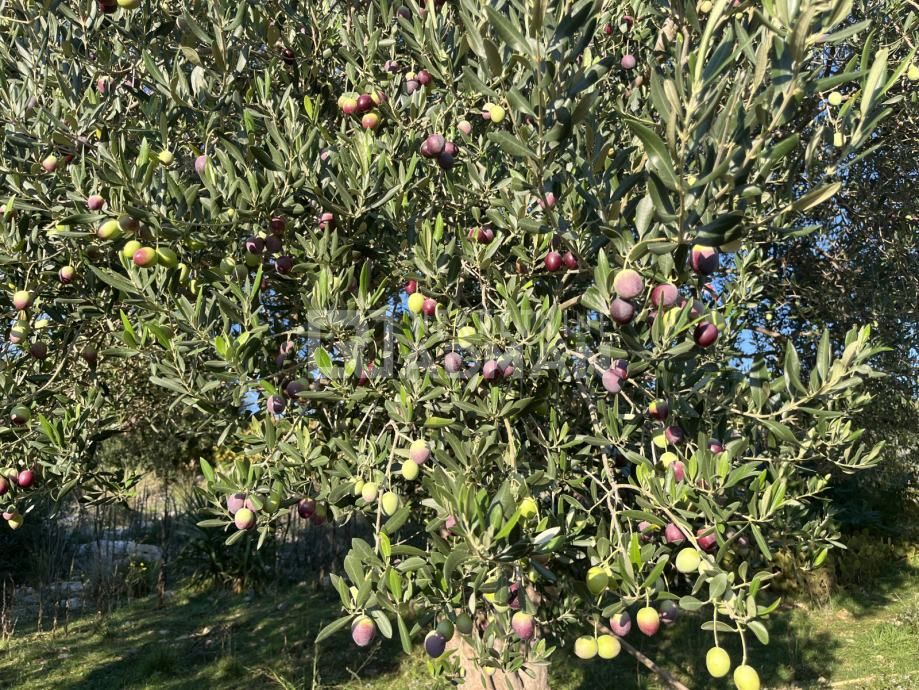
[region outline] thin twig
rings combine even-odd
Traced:
[[[647,668],[659,676],[667,686],[675,690],[688,690],[690,689],[677,680],[667,671],[659,666],[652,660],[623,639],[619,638],[621,647]]]

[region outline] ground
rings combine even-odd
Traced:
[[[336,599],[302,586],[271,594],[242,596],[224,592],[179,590],[162,609],[155,598],[139,600],[106,616],[84,616],[50,633],[31,633],[20,627],[10,639],[0,642],[0,688],[22,690],[91,690],[126,689],[175,690],[281,688],[285,690],[331,688],[343,690],[434,690],[437,686],[421,653],[405,656],[397,644],[385,644],[368,653],[354,648],[346,631],[324,642],[317,653],[311,642],[319,628],[337,615]],[[837,596],[824,608],[784,607],[770,623],[772,641],[767,648],[754,644],[751,661],[761,670],[765,688],[811,688],[834,687],[877,690],[908,690],[919,687],[919,562],[892,565],[889,574],[870,588]],[[700,619],[686,617],[673,626],[662,630],[657,641],[642,641],[634,631],[629,639],[657,662],[675,672],[691,688],[734,687],[727,681],[714,682],[705,674],[703,658],[709,635],[698,630]],[[613,661],[584,663],[560,662],[553,667],[553,690],[580,690],[658,688],[653,678],[624,653]]]

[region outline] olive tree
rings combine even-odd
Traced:
[[[13,424],[2,430],[10,465],[0,499],[11,527],[22,521],[33,491],[122,490],[125,479],[96,466],[88,450],[98,438],[139,420],[125,401],[153,386],[166,391],[177,414],[243,456],[227,468],[201,463],[213,509],[204,526],[228,531],[227,543],[265,539],[282,513],[294,508],[315,523],[365,518],[373,540],[355,540],[335,582],[344,614],[320,633],[320,641],[348,626],[358,646],[392,635],[441,659],[448,644],[459,651],[442,668],[464,671],[468,684],[498,672],[502,684],[545,683],[544,664],[555,651],[611,659],[634,634],[653,635],[680,610],[701,611],[714,640],[707,667],[743,689],[759,687],[751,640],[767,643],[775,549],[790,549],[817,566],[838,541],[824,501],[828,464],[850,473],[874,464],[880,448],[865,446],[850,419],[869,399],[860,387],[879,348],[867,327],[851,329],[840,344],[824,336],[805,368],[791,344],[778,362],[752,348],[750,313],[762,298],[770,259],[764,247],[807,231],[808,212],[840,192],[848,165],[885,115],[885,95],[909,67],[873,45],[866,25],[846,24],[851,1],[545,3],[537,0],[277,3],[108,1],[36,5],[14,0],[2,5],[3,190],[2,261],[10,323],[0,381]],[[792,125],[800,111],[843,88],[847,105],[803,137]],[[826,50],[864,34],[864,53],[839,70],[826,70]],[[721,644],[737,634],[743,655],[732,660]]]

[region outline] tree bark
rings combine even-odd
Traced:
[[[459,634],[447,643],[447,650],[454,650],[463,672],[463,681],[457,686],[463,690],[550,690],[548,674],[550,664],[534,664],[527,667],[531,675],[521,672],[510,674],[498,670],[489,676],[485,675],[476,663],[474,650]],[[623,649],[660,678],[665,685],[673,690],[688,690],[688,688],[668,672],[627,642],[619,638]]]
[[[520,672],[508,674],[502,671],[496,671],[490,676],[486,676],[476,663],[474,650],[459,634],[447,643],[447,649],[457,651],[456,657],[460,663],[463,673],[463,681],[457,686],[463,690],[550,690],[548,674],[549,664],[534,664],[527,667],[530,674]]]

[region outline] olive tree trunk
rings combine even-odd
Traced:
[[[491,676],[486,676],[476,663],[474,650],[459,634],[448,642],[447,649],[457,651],[456,656],[463,670],[463,682],[457,686],[463,690],[550,690],[548,675],[549,664],[534,664],[527,667],[529,673],[521,672],[508,674],[502,671],[495,671]]]
[[[528,673],[520,672],[512,674],[496,671],[491,676],[486,676],[476,663],[474,650],[461,636],[457,635],[447,643],[447,649],[457,651],[456,657],[460,663],[463,673],[463,682],[456,686],[464,690],[550,690],[548,674],[549,664],[533,664],[527,667]],[[626,641],[620,639],[622,648],[639,662],[655,674],[664,685],[672,690],[690,690],[672,675]]]

